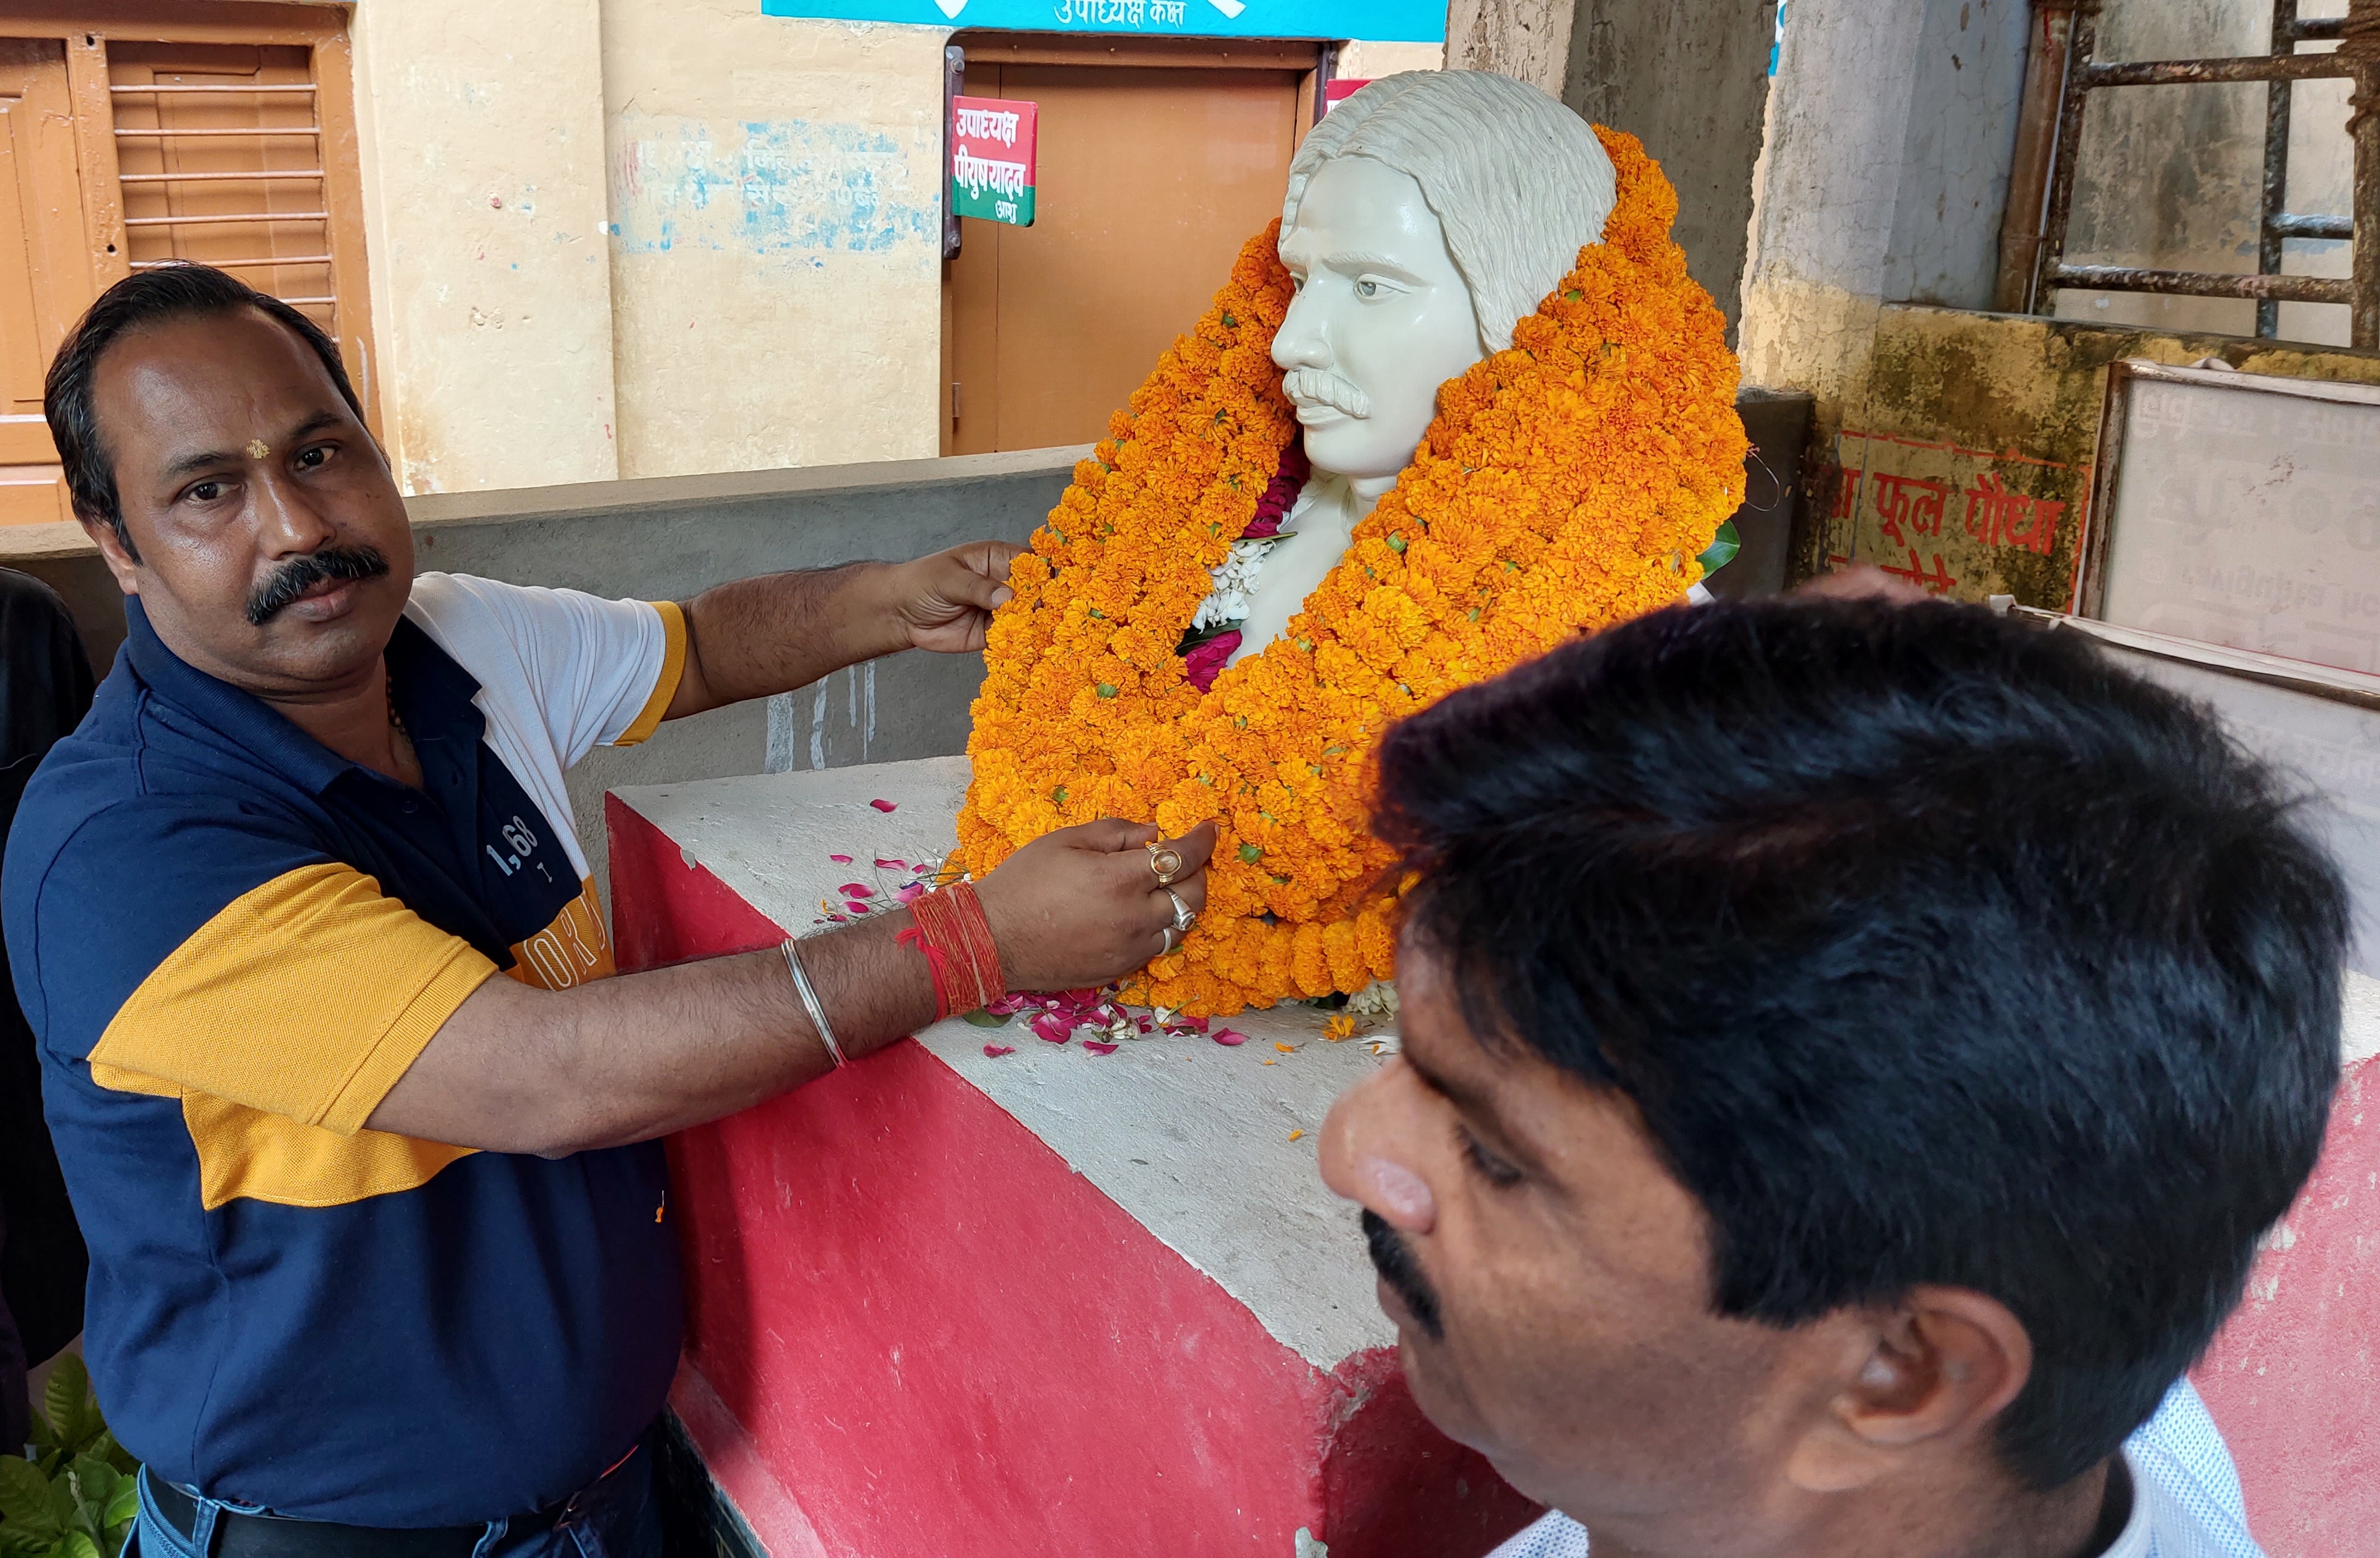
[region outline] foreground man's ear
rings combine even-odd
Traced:
[[[1892,1303],[1847,1316],[1839,1386],[1815,1426],[1795,1449],[1786,1469],[1793,1484],[1812,1492],[1840,1492],[1864,1486],[1945,1451],[1961,1452],[1985,1435],[2028,1380],[2033,1360],[2030,1338],[2021,1321],[1999,1301],[1968,1288],[1920,1285]]]
[[[77,520],[101,553],[103,561],[123,594],[128,597],[139,595],[138,578],[139,559],[126,545],[112,524],[77,513]]]

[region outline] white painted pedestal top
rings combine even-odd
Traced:
[[[995,1030],[949,1019],[917,1036],[930,1052],[1024,1125],[1146,1228],[1245,1305],[1275,1338],[1326,1371],[1357,1350],[1393,1344],[1395,1332],[1378,1308],[1355,1209],[1325,1189],[1315,1164],[1318,1131],[1333,1099],[1383,1063],[1373,1050],[1387,1029],[1333,1044],[1323,1038],[1324,1014],[1301,1004],[1215,1021],[1248,1035],[1235,1049],[1197,1034],[1151,1034],[1102,1055],[1038,1039],[1021,1018]],[[906,876],[872,869],[873,860],[940,858],[955,846],[954,821],[970,770],[964,757],[622,789],[613,793],[756,908],[798,936],[821,928],[821,898],[839,902],[841,883],[895,884]],[[1014,1048],[1009,1055],[987,1056],[986,1043]]]

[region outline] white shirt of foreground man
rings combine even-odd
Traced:
[[[1290,171],[1279,252],[1298,290],[1271,347],[1314,468],[1251,588],[1235,662],[1276,640],[1343,553],[1353,531],[1411,462],[1436,414],[1439,386],[1512,342],[1512,329],[1571,271],[1583,246],[1599,239],[1616,198],[1616,173],[1590,127],[1544,92],[1489,72],[1417,72],[1375,82],[1346,101],[1309,134]]]
[[[2175,1383],[2155,1415],[2125,1442],[2122,1460],[2132,1488],[2131,1513],[2119,1537],[2098,1558],[2264,1558],[2263,1551],[2248,1533],[2238,1475],[2226,1447],[2193,1387],[2185,1380]],[[1576,1522],[1555,1512],[1534,1524],[1490,1554],[1488,1558],[1590,1558],[1590,1534]]]

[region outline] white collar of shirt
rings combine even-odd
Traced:
[[[2131,1489],[2131,1508],[2121,1532],[2097,1558],[2227,1558],[2237,1550],[2216,1542],[2207,1529],[2155,1476],[2146,1475],[2128,1444],[2123,1455],[2123,1467]],[[1496,1551],[1489,1558],[1589,1558],[1589,1537],[1585,1528],[1556,1511],[1528,1528]]]

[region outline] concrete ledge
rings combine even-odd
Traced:
[[[417,529],[527,519],[583,518],[630,513],[648,515],[825,495],[854,496],[871,493],[918,493],[1002,478],[1071,475],[1073,466],[1090,453],[1092,444],[980,455],[591,482],[513,490],[489,490],[428,494],[407,499],[407,512]],[[55,526],[41,529],[75,529],[79,527]]]

